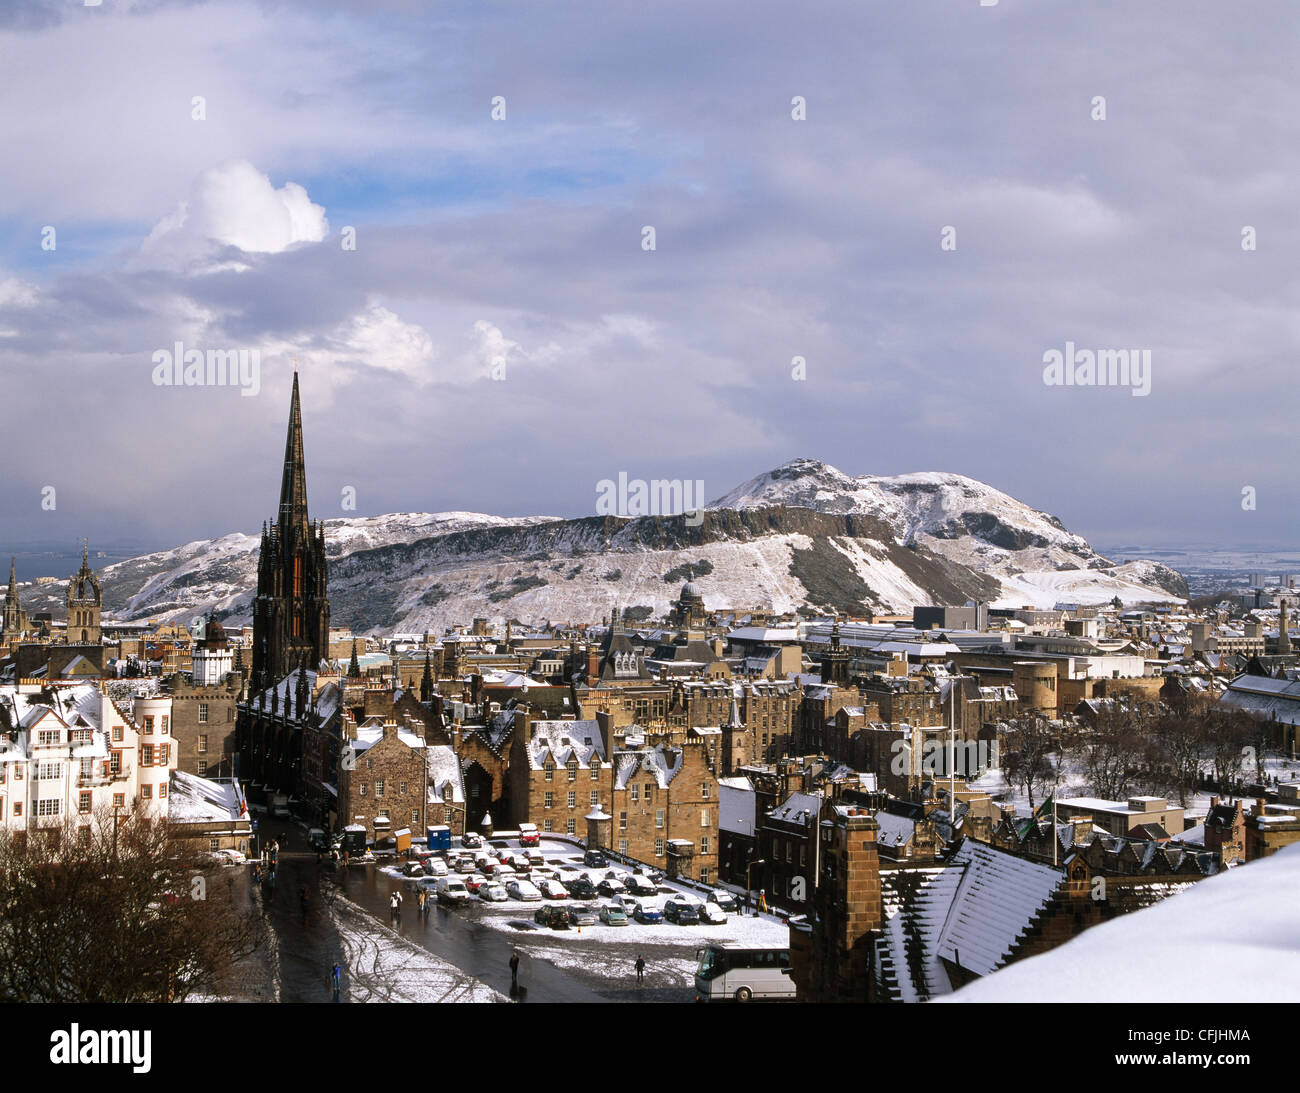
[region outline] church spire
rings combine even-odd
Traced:
[[[308,517],[301,413],[298,374],[295,370],[293,382],[278,519],[282,537],[289,538],[290,529],[299,526],[306,528],[309,524]]]
[[[17,602],[17,589],[15,563],[15,559],[11,555],[11,569],[7,594],[6,599],[7,602]]]

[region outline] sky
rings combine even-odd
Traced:
[[[759,0],[625,4],[548,0],[219,2],[6,0],[0,18],[0,369],[6,430],[2,544],[130,541],[158,548],[258,526],[276,512],[291,373],[300,369],[309,493],[314,518],[428,510],[590,516],[605,478],[703,480],[708,498],[799,456],[823,460],[850,474],[952,471],[989,482],[1100,544],[1297,545],[1297,121],[1296,10],[1290,0],[1251,3],[1027,0],[777,4]],[[1045,359],[1068,349],[1150,351],[1149,387],[1045,383]],[[258,382],[207,386],[160,383],[159,364],[179,341],[186,352],[249,352]]]

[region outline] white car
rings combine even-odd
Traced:
[[[444,877],[448,875],[450,871],[445,860],[439,857],[429,857],[424,860],[422,864],[423,871],[427,875],[437,877]]]
[[[223,866],[235,866],[245,864],[248,859],[242,852],[234,849],[221,849],[213,852],[213,858],[219,864]]]
[[[504,886],[495,882],[489,882],[479,886],[478,895],[481,900],[488,902],[504,902],[509,899],[509,895]]]
[[[522,879],[508,881],[506,889],[509,896],[515,899],[523,901],[541,901],[543,897],[540,891],[529,881]]]
[[[727,914],[719,904],[710,901],[697,908],[701,923],[710,924],[724,924],[727,920]]]

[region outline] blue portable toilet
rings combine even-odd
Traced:
[[[445,825],[427,827],[427,848],[432,851],[451,849],[451,834],[450,827]]]

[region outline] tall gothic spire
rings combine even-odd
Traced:
[[[11,555],[11,569],[7,594],[6,599],[7,602],[17,602],[17,589],[15,565],[15,559]]]
[[[307,496],[305,482],[305,467],[298,376],[296,370],[294,374],[278,519],[281,535],[287,539],[292,528],[308,526]]]

